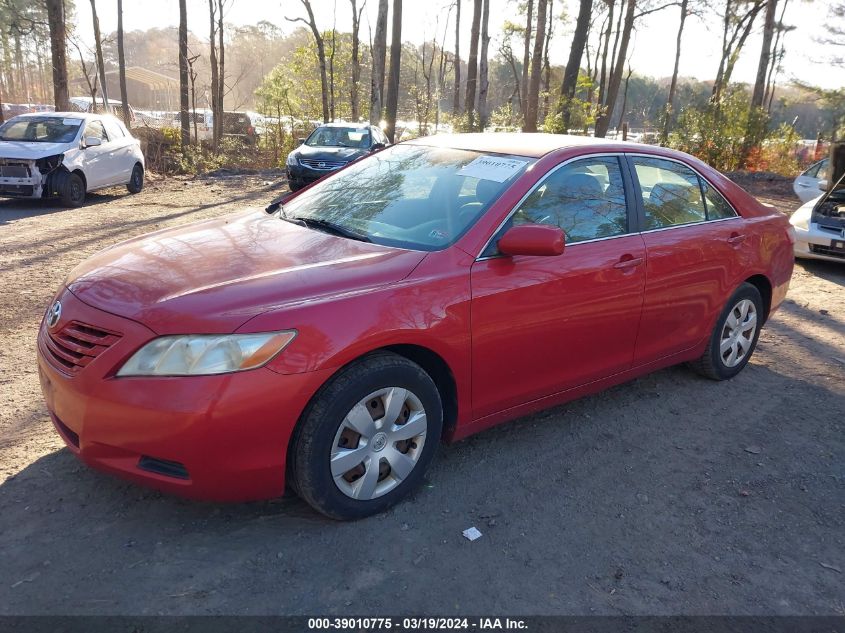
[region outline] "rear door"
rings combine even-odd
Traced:
[[[678,160],[630,155],[629,160],[637,194],[639,220],[647,253],[646,283],[641,324],[636,348],[635,365],[642,365],[691,348],[702,342],[709,334],[717,316],[747,268],[750,257],[744,221],[714,187],[688,166]]]
[[[132,137],[125,134],[124,129],[115,119],[109,118],[104,118],[103,122],[109,137],[109,145],[112,150],[113,166],[113,172],[109,177],[111,184],[122,184],[128,182],[135,163],[133,150],[134,140]]]
[[[471,269],[472,300],[473,406],[476,417],[483,417],[534,399],[557,393],[628,369],[632,364],[645,280],[644,270],[645,250],[642,237],[631,230],[632,211],[625,199],[630,186],[621,156],[606,155],[577,159],[555,168],[523,199]],[[566,234],[565,252],[559,256],[535,257],[506,257],[497,252],[495,242],[511,225],[522,223],[552,224],[561,227]]]

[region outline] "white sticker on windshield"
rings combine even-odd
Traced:
[[[506,158],[495,156],[485,155],[477,158],[458,171],[456,175],[471,177],[503,183],[524,167],[528,161],[516,159]]]
[[[70,126],[79,126],[81,123],[81,119],[63,119],[62,121],[63,125]]]

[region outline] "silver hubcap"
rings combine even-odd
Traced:
[[[722,331],[720,346],[720,354],[723,364],[728,368],[734,367],[744,360],[750,351],[757,327],[757,312],[754,303],[746,298],[736,304],[728,315]]]
[[[370,500],[386,494],[409,476],[417,464],[424,445],[427,428],[426,413],[419,398],[408,390],[398,387],[388,387],[371,393],[356,404],[343,420],[334,438],[330,460],[331,473],[337,487],[346,495],[357,500]]]

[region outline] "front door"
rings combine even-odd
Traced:
[[[574,160],[556,168],[522,201],[497,237],[515,223],[541,223],[561,226],[567,237],[563,255],[543,257],[505,257],[496,252],[495,239],[473,266],[471,276],[472,292],[473,408],[477,419],[541,397],[576,387],[625,370],[632,366],[645,282],[645,249],[641,235],[629,233],[630,222],[622,164],[619,157],[606,155]]]

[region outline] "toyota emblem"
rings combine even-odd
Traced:
[[[47,324],[49,328],[54,328],[61,318],[62,308],[61,302],[57,300],[51,307],[48,311],[47,316]]]

